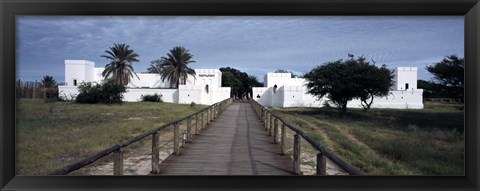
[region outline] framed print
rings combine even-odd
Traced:
[[[216,189],[245,190],[479,190],[479,130],[479,63],[480,6],[477,0],[362,1],[344,0],[219,1],[215,0],[141,1],[126,0],[110,1],[85,1],[81,0],[45,1],[12,0],[0,2],[1,21],[0,110],[1,135],[0,148],[0,189],[5,190],[209,190]],[[442,61],[443,57],[464,62],[464,81],[458,82],[465,88],[455,92],[463,97],[457,113],[411,114],[431,117],[432,121],[406,116],[401,123],[410,131],[418,131],[421,127],[436,128],[443,125],[453,128],[446,131],[435,130],[418,133],[425,139],[414,141],[396,131],[380,132],[383,127],[372,127],[384,143],[369,139],[375,136],[351,122],[348,132],[335,127],[346,121],[339,117],[322,125],[332,125],[331,129],[317,134],[299,133],[298,125],[316,124],[313,119],[299,117],[313,110],[296,108],[314,104],[319,107],[342,106],[332,97],[327,97],[335,103],[304,96],[298,88],[304,85],[303,79],[313,81],[321,77],[312,68],[323,63],[335,64],[352,61],[379,67],[384,63],[393,68],[388,94],[372,103],[373,108],[425,109],[425,95],[437,93],[419,89],[433,76],[426,71],[425,66]],[[67,156],[58,157],[48,156],[41,158],[39,153],[46,153],[46,143],[29,142],[36,147],[20,151],[27,132],[30,136],[48,134],[50,130],[35,129],[30,122],[18,118],[26,112],[18,103],[18,97],[35,100],[35,96],[45,98],[50,94],[44,85],[51,74],[59,84],[53,94],[66,100],[69,94],[78,96],[77,87],[88,88],[85,82],[104,84],[103,77],[110,75],[106,59],[115,62],[116,49],[135,49],[141,61],[131,58],[136,74],[130,74],[130,81],[120,77],[119,83],[129,84],[123,98],[130,102],[159,98],[145,96],[143,92],[159,93],[164,102],[181,103],[182,107],[152,108],[148,112],[167,110],[173,115],[156,130],[128,128],[129,122],[137,122],[149,118],[145,113],[133,116],[109,111],[110,104],[99,113],[87,105],[75,109],[84,110],[83,115],[91,115],[93,123],[99,123],[116,115],[125,115],[122,124],[110,123],[119,131],[123,128],[134,136],[125,142],[114,141],[77,155],[93,156],[79,162]],[[193,161],[179,162],[177,170],[185,170],[184,175],[150,176],[164,166],[146,163],[145,177],[125,168],[123,148],[140,140],[158,143],[158,131],[171,127],[173,153],[182,153],[181,147],[189,141],[192,131],[216,118],[233,100],[253,106],[248,114],[259,118],[277,144],[272,148],[284,153],[280,124],[291,130],[291,144],[300,139],[313,145],[315,152],[311,157],[311,176],[296,176],[300,170],[299,162],[275,170],[283,171],[287,176],[264,176],[263,172],[274,168],[258,161],[252,166],[238,166],[228,170],[203,167],[194,169],[186,166]],[[164,71],[169,59],[173,60],[176,51],[187,52],[194,66],[190,77],[169,78],[166,82],[155,75],[156,69]],[[110,154],[114,155],[103,175],[116,176],[93,176],[97,173],[70,173]],[[344,176],[340,173],[328,172],[338,176],[314,176],[327,173],[327,167],[320,172],[321,158],[325,156],[354,176]],[[347,146],[356,151],[387,155],[394,159],[386,161],[375,158],[351,159],[347,152]],[[258,82],[244,90],[223,84],[242,78],[240,72],[245,72]],[[335,148],[336,153],[317,145],[312,137],[322,135],[345,136],[346,141],[320,139],[330,145],[342,145]],[[37,121],[62,113],[60,106],[46,106],[44,113],[32,108],[27,110],[37,116]],[[81,138],[81,131],[89,132],[82,122],[85,118],[78,118],[73,113],[62,116],[78,124],[77,135]],[[363,95],[355,94],[359,99],[353,119],[365,119]],[[238,130],[216,132],[216,138],[221,139],[237,133],[251,133]],[[25,156],[37,157],[36,165],[18,166]],[[19,84],[27,85],[22,81],[34,81],[33,91],[18,91]],[[211,155],[225,157],[215,152],[232,154],[232,147],[223,149],[219,146]],[[392,120],[378,110],[370,119]],[[192,110],[187,117],[177,120],[177,110]],[[49,159],[72,165],[48,167],[53,164]],[[403,61],[394,54],[408,54],[411,60]],[[415,147],[403,147],[401,140],[408,139]],[[234,123],[228,120],[224,122],[228,127],[248,120],[238,120]],[[420,147],[421,143],[443,151],[439,152]],[[291,148],[292,160],[296,160],[298,148]],[[362,125],[392,125],[388,123],[377,124],[362,120]],[[257,145],[248,145],[248,149],[269,150]],[[149,147],[147,159],[159,151]],[[412,160],[419,153],[432,158]],[[299,34],[294,44],[284,40]],[[255,152],[240,146],[235,152]],[[463,120],[464,128],[449,124]],[[62,134],[66,140],[79,138],[69,134]],[[442,53],[442,58],[430,55],[437,50]],[[60,145],[66,143],[49,136],[52,141]],[[408,167],[405,161],[412,161],[417,169]],[[275,109],[277,113],[266,110],[278,107],[296,109]],[[367,45],[378,49],[361,51]],[[44,125],[56,128],[55,124],[43,121]],[[174,164],[174,157],[162,159]],[[249,171],[253,176],[234,172]],[[441,162],[433,161],[442,157],[448,158]],[[422,45],[421,39],[433,43]],[[36,91],[37,81],[43,89]],[[420,54],[431,59],[416,58]],[[232,78],[224,78],[227,70]],[[45,47],[35,47],[41,41]],[[42,68],[33,63],[46,64]],[[317,41],[323,36],[329,40]],[[240,161],[241,155],[232,155]],[[128,102],[121,107],[130,107]],[[359,142],[364,146],[353,145]],[[264,64],[252,64],[256,61]],[[315,117],[331,116],[327,114]],[[100,47],[97,42],[104,42]],[[140,163],[143,159],[132,162]]]

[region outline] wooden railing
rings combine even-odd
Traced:
[[[330,159],[333,162],[341,168],[346,172],[351,175],[366,175],[363,171],[350,165],[334,154],[329,152],[330,151],[325,150],[324,146],[313,139],[300,130],[289,124],[285,120],[274,114],[267,108],[261,105],[257,102],[251,99],[250,102],[255,111],[258,116],[263,122],[267,131],[269,132],[269,135],[273,135],[274,143],[279,143],[280,141],[281,147],[280,154],[285,155],[286,153],[286,128],[290,129],[291,131],[295,132],[293,143],[293,172],[296,174],[301,174],[300,165],[301,139],[302,138],[308,142],[311,146],[319,152],[316,157],[316,175],[326,175],[326,158]],[[279,131],[281,131],[281,135],[279,135]]]
[[[173,126],[174,130],[173,141],[174,143],[173,154],[178,155],[180,152],[180,145],[182,140],[184,145],[186,140],[187,139],[191,139],[193,135],[191,131],[194,127],[194,134],[198,134],[200,130],[216,118],[234,101],[230,98],[214,104],[195,113],[168,123],[164,124],[159,127],[143,133],[133,138],[122,143],[116,144],[101,151],[90,157],[51,172],[49,175],[64,175],[84,167],[98,160],[111,154],[113,154],[113,161],[114,165],[113,175],[123,175],[123,148],[124,148],[149,136],[152,136],[152,159],[151,161],[152,169],[151,173],[155,174],[160,172],[159,165],[159,135],[163,129]],[[187,123],[186,137],[180,137],[179,124],[186,120]],[[192,120],[196,120],[193,128],[192,126]]]

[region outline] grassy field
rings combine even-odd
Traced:
[[[25,100],[17,100],[16,117],[16,175],[44,175],[56,169],[90,156],[116,143],[127,140],[141,133],[159,126],[164,123],[174,120],[193,113],[206,106],[197,104],[194,108],[188,105],[165,103],[138,102],[108,105],[100,104],[78,104],[67,102],[46,103],[42,100]],[[142,145],[140,143],[129,146],[130,151]]]
[[[350,109],[346,117],[340,117],[337,110],[333,108],[274,108],[274,112],[325,145],[328,150],[332,151],[350,164],[359,168],[370,175],[464,175],[464,112],[458,109],[460,105],[426,103],[424,109],[418,110],[374,109],[366,113],[359,109]]]

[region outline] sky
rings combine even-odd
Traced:
[[[464,16],[458,16],[18,16],[16,22],[16,53],[17,79],[32,81],[41,79],[46,75],[53,76],[57,82],[64,82],[64,60],[87,60],[95,62],[95,67],[104,67],[109,61],[101,57],[115,43],[126,43],[139,55],[139,61],[133,64],[134,72],[145,72],[151,61],[164,57],[170,49],[176,46],[183,46],[191,51],[194,62],[190,67],[196,69],[214,69],[222,67],[231,67],[254,76],[262,83],[265,73],[281,69],[291,71],[295,74],[301,75],[326,62],[342,59],[348,59],[348,53],[357,57],[362,55],[379,66],[384,64],[393,69],[400,66],[418,67],[418,79],[430,80],[433,76],[425,70],[426,66],[440,61],[446,56],[454,54],[464,58]]]

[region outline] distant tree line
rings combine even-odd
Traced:
[[[424,89],[423,98],[450,98],[464,100],[464,58],[461,58],[455,55],[451,55],[445,57],[442,61],[432,64],[426,67],[426,70],[434,76],[431,80],[427,81],[423,80],[419,80],[417,85],[419,89]]]
[[[219,69],[222,73],[222,87],[231,87],[231,97],[236,98],[245,98],[243,97],[251,98],[252,96],[252,87],[259,87],[263,86],[263,84],[259,82],[255,76],[248,75],[248,74],[237,69],[228,67],[223,67]]]

